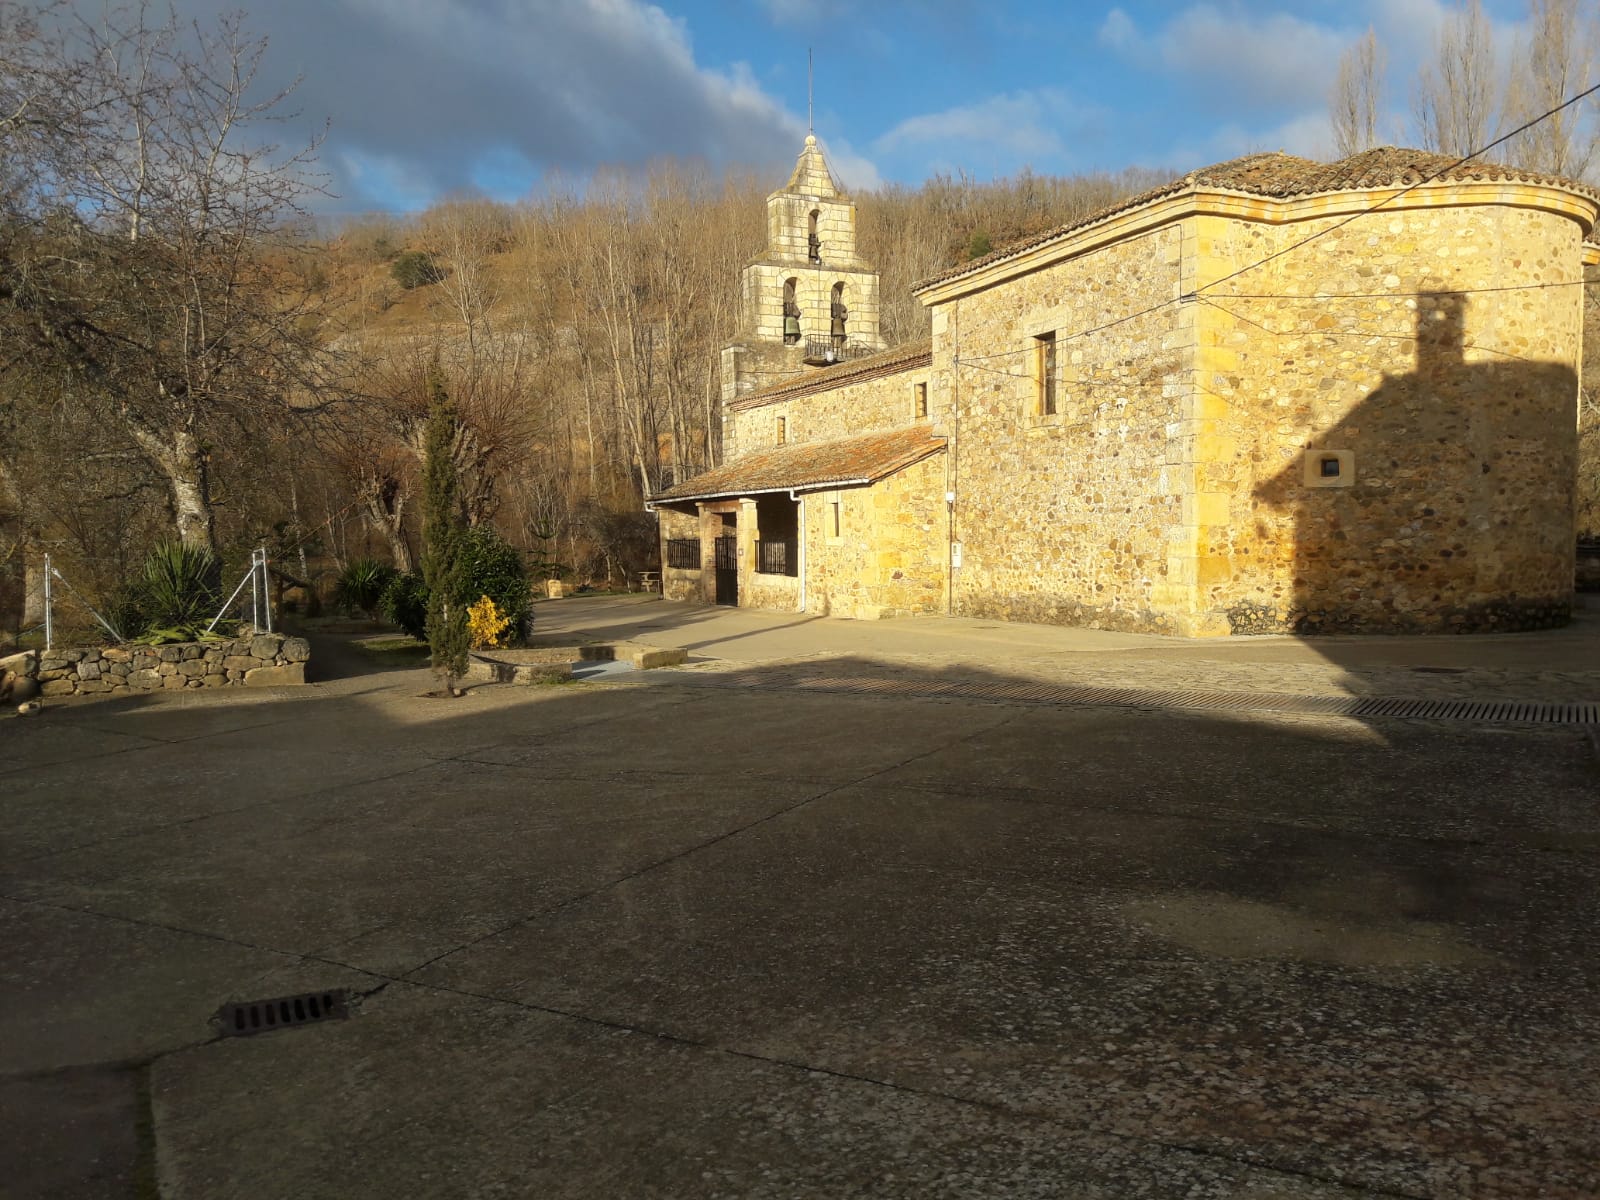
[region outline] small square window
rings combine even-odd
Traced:
[[[1336,478],[1341,474],[1342,468],[1340,460],[1337,456],[1325,456],[1320,457],[1319,466],[1320,476],[1325,479]]]

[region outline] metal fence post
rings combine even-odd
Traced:
[[[268,569],[268,557],[265,547],[261,547],[258,551],[260,566],[261,590],[265,620],[265,631],[269,634],[273,632],[273,624],[270,579]]]
[[[51,650],[53,643],[53,597],[51,556],[47,553],[44,559],[44,606],[45,650]]]

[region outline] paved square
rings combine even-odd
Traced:
[[[1593,1196],[1600,1193],[1600,760],[1585,728],[1179,713],[686,686],[669,671],[624,683],[482,688],[459,702],[420,699],[424,677],[404,671],[307,689],[293,696],[71,705],[0,725],[0,1173],[12,1195],[81,1197],[702,1196],[1108,1197]],[[221,1003],[334,986],[361,996],[350,1020],[220,1041],[207,1021]],[[974,666],[902,655],[884,669],[941,679]],[[1018,659],[990,655],[986,678],[1028,677]]]

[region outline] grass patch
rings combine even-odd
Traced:
[[[371,638],[352,642],[353,646],[373,658],[390,663],[421,663],[429,658],[429,648],[427,643],[407,636]]]

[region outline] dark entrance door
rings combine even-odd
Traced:
[[[715,540],[715,584],[717,604],[737,606],[738,600],[737,535],[718,536]]]

